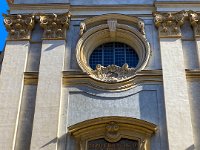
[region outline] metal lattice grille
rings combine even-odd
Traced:
[[[92,53],[90,57],[89,63],[92,69],[95,69],[96,65],[99,64],[106,67],[106,66],[114,64],[121,67],[126,63],[130,66],[128,67],[136,67],[139,61],[138,55],[137,54],[134,50],[134,49],[127,45],[123,43],[115,42],[111,42],[113,43],[107,43],[100,46],[95,49]]]

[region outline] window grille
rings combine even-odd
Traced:
[[[123,43],[115,42],[111,42],[113,43],[108,43],[101,45],[94,50],[90,56],[89,63],[91,68],[94,69],[95,69],[97,64],[99,64],[106,67],[109,65],[115,64],[116,65],[121,67],[126,63],[128,64],[130,68],[132,67],[136,67],[139,61],[139,58],[137,54],[134,49],[127,45]]]

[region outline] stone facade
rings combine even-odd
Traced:
[[[125,145],[120,150],[129,150],[131,144],[136,142],[135,149],[144,150],[200,150],[200,144],[200,97],[199,91],[200,85],[200,44],[199,33],[200,5],[199,1],[175,0],[166,1],[160,0],[109,0],[86,0],[25,0],[8,0],[10,8],[10,13],[4,16],[4,24],[9,33],[5,47],[4,54],[0,60],[0,150],[92,150],[109,149],[118,150],[120,146]],[[131,68],[126,64],[120,67],[113,64],[106,67],[99,65],[93,70],[89,64],[89,57],[93,50],[100,45],[109,42],[122,42],[134,48],[140,58],[136,68]]]

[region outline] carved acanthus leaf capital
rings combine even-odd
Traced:
[[[3,14],[4,18],[4,23],[7,30],[9,34],[8,39],[9,40],[26,40],[30,39],[32,29],[33,29],[35,24],[34,20],[34,16],[30,15],[9,15]]]
[[[70,28],[69,27],[70,20],[71,16],[69,12],[62,14],[53,14],[41,15],[40,18],[40,24],[43,29],[44,29],[43,38],[46,39],[65,39],[66,35],[66,29]]]
[[[183,24],[185,20],[186,14],[185,10],[180,12],[176,13],[164,13],[156,12],[152,15],[154,15],[154,20],[155,24],[159,31],[159,36],[162,37],[181,37],[181,30],[180,28]]]
[[[191,24],[193,28],[195,37],[200,37],[200,13],[195,12],[190,10],[188,13],[189,19]]]

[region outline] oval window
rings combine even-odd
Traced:
[[[94,69],[97,67],[95,66],[99,64],[102,66],[106,67],[113,64],[118,66],[121,67],[125,64],[129,64],[127,65],[131,68],[135,68],[139,62],[139,58],[138,55],[133,48],[126,44],[117,42],[110,42],[112,43],[107,43],[103,44],[96,48],[95,49],[90,56],[89,63],[91,68]]]

